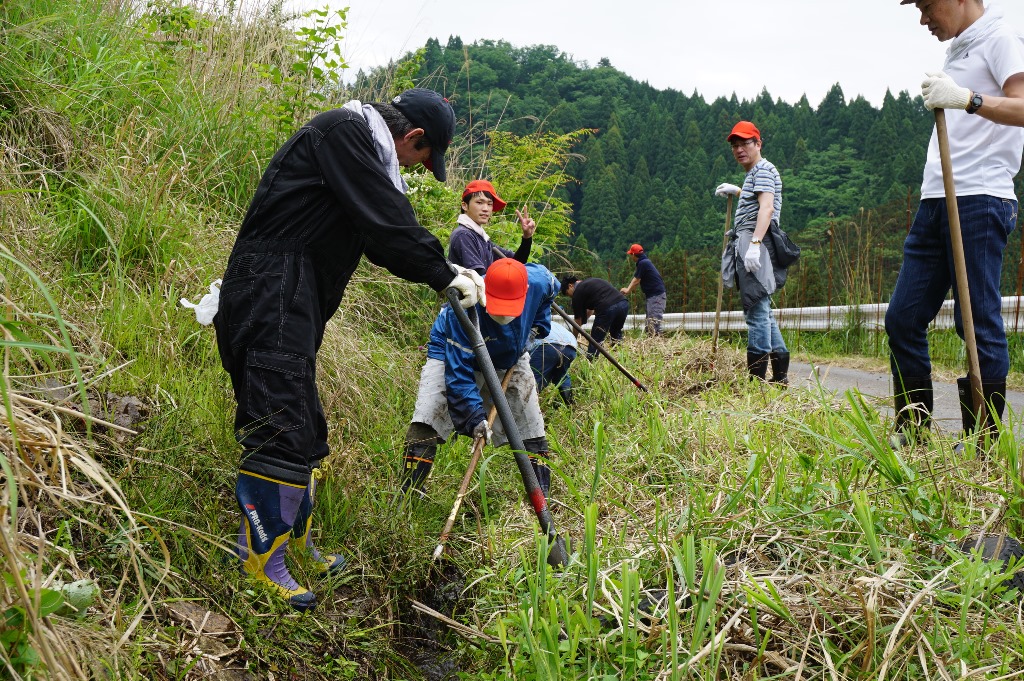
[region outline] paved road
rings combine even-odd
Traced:
[[[813,372],[816,368],[818,377],[824,387],[840,394],[851,388],[856,388],[865,395],[884,399],[884,403],[879,405],[885,414],[892,416],[892,399],[893,390],[891,377],[888,372],[881,373],[847,368],[826,363],[822,363],[814,367],[807,363],[793,362],[790,368],[790,382],[792,386],[810,387],[816,385]],[[961,428],[961,417],[955,383],[935,382],[934,387],[934,420],[946,431],[953,431]],[[1010,390],[1007,394],[1007,404],[1016,416],[1024,412],[1024,393]]]

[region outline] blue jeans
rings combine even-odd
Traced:
[[[905,378],[928,378],[931,372],[927,334],[927,327],[936,316],[951,286],[954,294],[954,319],[957,333],[962,339],[964,335],[955,277],[945,198],[922,200],[904,245],[904,258],[885,318],[893,375]],[[1009,370],[1008,347],[1001,314],[1000,280],[1003,252],[1016,222],[1017,201],[984,195],[957,197],[981,376],[982,380],[1004,380]]]
[[[559,390],[569,390],[571,386],[571,380],[568,374],[570,364],[577,357],[577,350],[571,346],[548,343],[541,343],[531,353],[530,362],[537,384],[538,393],[550,384],[554,384]]]
[[[766,355],[772,352],[788,352],[777,323],[771,310],[771,296],[766,296],[745,313],[745,319],[748,329],[748,352]]]

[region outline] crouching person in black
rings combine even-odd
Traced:
[[[580,279],[571,275],[563,278],[561,282],[561,293],[572,298],[573,319],[582,327],[587,321],[591,313],[595,315],[590,335],[596,343],[600,343],[609,334],[613,343],[623,340],[623,330],[629,307],[628,301],[621,292],[606,280],[595,278]],[[587,359],[594,360],[599,350],[596,345],[590,344],[587,351]]]

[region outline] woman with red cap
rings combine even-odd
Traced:
[[[532,245],[532,238],[536,230],[536,222],[528,215],[528,209],[524,207],[523,211],[515,210],[522,229],[522,240],[518,249],[514,252],[495,245],[490,239],[484,228],[490,221],[493,213],[502,211],[507,204],[498,195],[492,184],[485,180],[472,180],[464,189],[458,225],[451,235],[448,256],[451,262],[483,275],[495,259],[495,248],[505,257],[513,258],[525,264],[528,259]]]

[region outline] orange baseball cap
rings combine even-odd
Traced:
[[[757,127],[752,122],[746,121],[740,121],[735,124],[726,140],[730,140],[734,137],[738,137],[744,139],[749,139],[753,138],[759,140],[761,139],[761,135]]]
[[[523,312],[528,290],[528,274],[524,264],[512,258],[499,258],[486,271],[484,279],[487,302],[485,311],[494,315],[519,317]]]
[[[637,255],[643,253],[644,249],[640,244],[635,243],[628,249],[627,254],[632,255]]]
[[[507,204],[498,195],[494,187],[489,181],[483,180],[473,180],[466,185],[462,197],[464,199],[473,194],[480,192],[487,192],[491,197],[493,201],[493,210],[496,212],[501,211]]]

